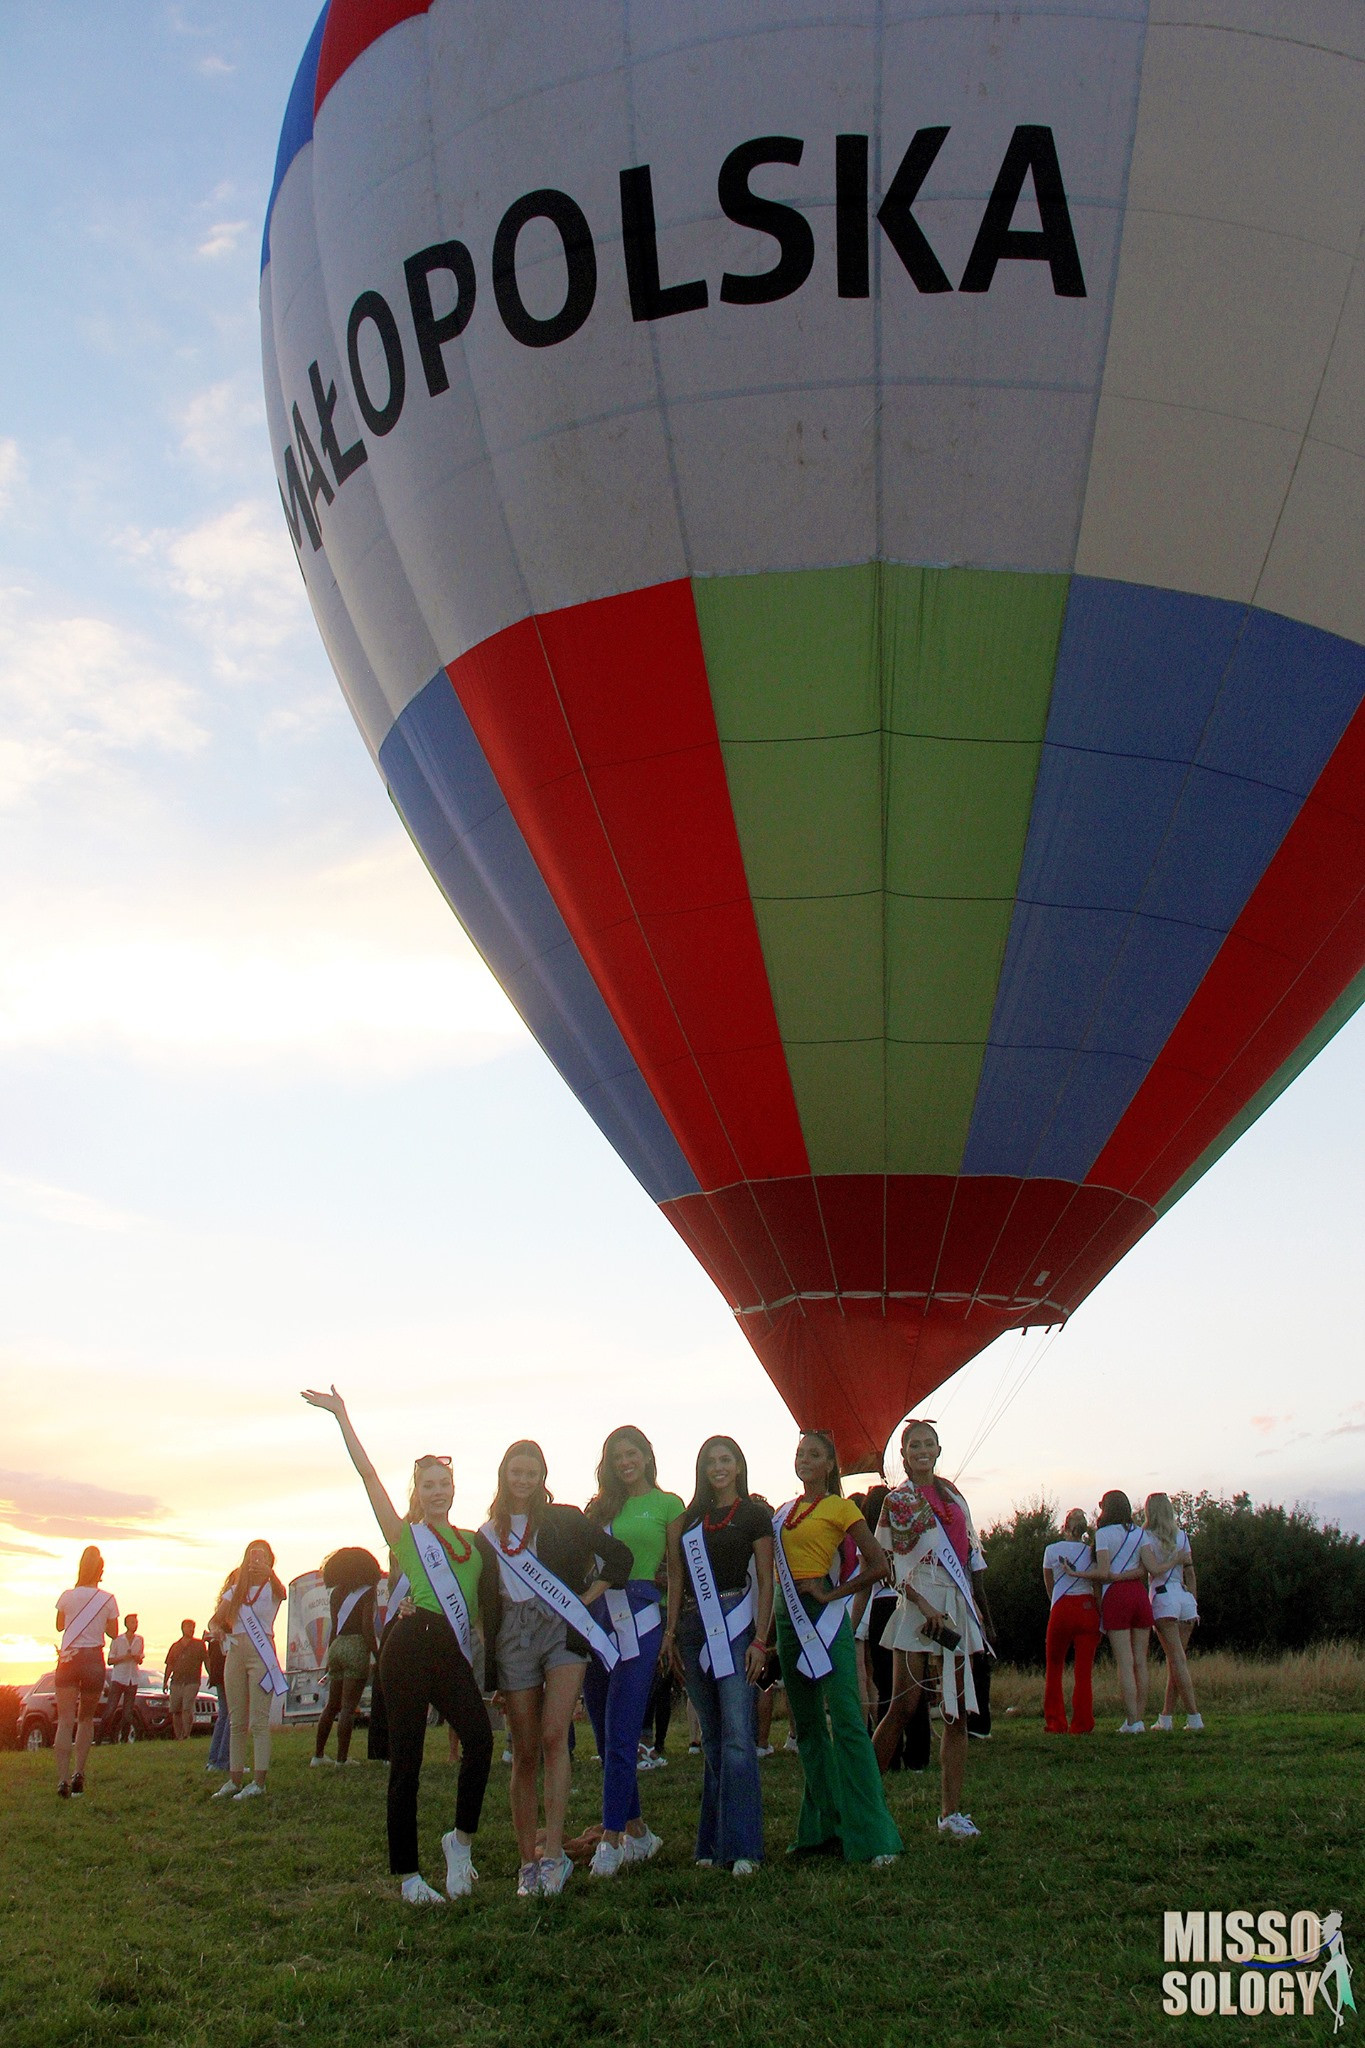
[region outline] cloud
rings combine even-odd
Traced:
[[[184,755],[198,750],[209,737],[192,715],[195,701],[189,689],[163,667],[141,636],[98,616],[42,616],[24,590],[0,591],[0,806],[11,803],[52,779],[87,774],[115,755],[148,751]]]
[[[79,1191],[62,1188],[16,1175],[0,1172],[0,1202],[48,1222],[104,1233],[126,1231],[142,1220],[130,1212],[115,1208]]]
[[[1327,1434],[1331,1436],[1360,1433],[1365,1433],[1365,1401],[1359,1401],[1349,1405],[1343,1412],[1340,1420]]]
[[[165,1538],[170,1533],[160,1526],[169,1512],[153,1497],[122,1492],[94,1484],[36,1473],[0,1469],[0,1520],[20,1527],[28,1533],[88,1541],[113,1540],[152,1533]]]
[[[237,67],[228,60],[217,54],[210,54],[199,60],[195,68],[202,76],[217,77],[232,75]]]
[[[246,456],[259,472],[266,443],[264,403],[258,380],[243,375],[216,382],[195,394],[176,416],[183,451],[217,475],[239,467]],[[255,435],[260,450],[250,448],[249,437]]]
[[[211,226],[205,238],[199,245],[196,252],[204,260],[217,260],[235,254],[249,224],[243,220],[217,222]]]
[[[17,1556],[48,1557],[56,1557],[59,1553],[42,1546],[30,1544],[0,1540],[0,1553]],[[5,1638],[0,1638],[2,1644]]]
[[[1254,1415],[1249,1418],[1251,1427],[1263,1435],[1267,1435],[1293,1420],[1292,1412],[1282,1415],[1274,1415],[1270,1414]]]
[[[280,650],[297,636],[306,641],[311,662],[316,652],[316,635],[307,600],[277,504],[263,497],[246,499],[186,530],[129,530],[120,539],[126,554],[141,563],[182,608],[188,626],[203,641],[213,671],[224,680],[278,679]],[[199,419],[191,430],[210,440],[214,429],[211,416],[246,400],[201,394]]]
[[[2,438],[0,442],[0,515],[7,511],[16,491],[26,479],[26,466],[17,442],[11,438]]]
[[[54,1645],[51,1640],[44,1642],[33,1636],[21,1634],[0,1634],[0,1665],[49,1666],[54,1656]]]

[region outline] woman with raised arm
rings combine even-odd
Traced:
[[[985,1569],[968,1505],[956,1487],[935,1473],[941,1447],[934,1423],[913,1419],[902,1432],[901,1449],[906,1482],[887,1493],[877,1534],[889,1545],[900,1603],[882,1639],[895,1652],[894,1697],[873,1738],[880,1763],[888,1765],[921,1692],[937,1693],[940,1707],[941,1834],[968,1838],[981,1832],[961,1806],[968,1740],[967,1716],[978,1704],[970,1658],[987,1644],[973,1576]]]
[[[275,1618],[286,1597],[286,1588],[274,1571],[275,1555],[269,1543],[260,1538],[248,1544],[241,1563],[211,1622],[224,1632],[224,1684],[229,1710],[229,1778],[211,1797],[246,1800],[263,1795],[271,1752],[271,1721],[273,1702],[288,1690],[275,1648],[273,1633]],[[248,1740],[252,1750],[253,1777],[244,1783]]]
[[[704,1781],[694,1859],[698,1865],[727,1867],[736,1878],[752,1874],[763,1857],[761,1794],[756,1738],[755,1686],[766,1665],[773,1601],[773,1536],[771,1514],[750,1498],[745,1457],[732,1437],[710,1437],[698,1451],[693,1499],[668,1529],[668,1616],[663,1646],[698,1715],[704,1759]]]
[[[574,1866],[563,1850],[563,1831],[571,1781],[569,1734],[591,1653],[615,1656],[615,1646],[587,1609],[610,1589],[624,1589],[632,1572],[632,1555],[627,1546],[594,1527],[577,1507],[555,1503],[548,1488],[545,1456],[537,1443],[523,1439],[508,1447],[499,1466],[497,1490],[482,1532],[498,1558],[504,1607],[496,1645],[496,1682],[506,1717],[512,1756],[510,1801],[520,1860],[516,1896],[559,1895]],[[543,1762],[544,1846],[537,1846],[537,1773]]]
[[[792,1854],[841,1853],[846,1861],[888,1865],[903,1846],[886,1805],[877,1760],[868,1735],[859,1691],[856,1651],[848,1613],[850,1597],[887,1577],[889,1562],[857,1506],[844,1498],[834,1440],[822,1431],[808,1431],[799,1440],[794,1466],[803,1491],[774,1516],[774,1557],[781,1598],[777,1606],[777,1649],[804,1776],[804,1795]],[[861,1570],[847,1569],[861,1558]]]
[[[477,1876],[470,1859],[492,1760],[492,1728],[474,1671],[474,1618],[479,1618],[486,1655],[493,1658],[501,1611],[499,1576],[488,1540],[449,1522],[454,1489],[450,1457],[426,1454],[415,1461],[407,1514],[400,1517],[352,1426],[344,1402],[333,1385],[329,1393],[305,1391],[303,1399],[335,1416],[384,1538],[410,1583],[410,1602],[386,1635],[379,1662],[388,1715],[390,1765],[387,1806],[390,1871],[400,1878],[402,1899],[413,1905],[440,1905],[442,1896],[424,1881],[419,1870],[417,1803],[429,1708],[434,1706],[460,1738],[460,1759],[454,1827],[442,1837],[448,1898],[468,1897]]]
[[[613,1877],[626,1864],[649,1860],[663,1844],[642,1819],[638,1783],[639,1743],[661,1649],[660,1575],[665,1559],[668,1526],[685,1506],[678,1495],[659,1489],[653,1448],[640,1429],[627,1425],[614,1430],[606,1439],[597,1471],[597,1492],[584,1512],[597,1529],[614,1537],[631,1551],[632,1561],[627,1587],[603,1595],[592,1610],[599,1624],[612,1634],[619,1657],[609,1672],[595,1656],[585,1676],[584,1696],[603,1767],[602,1835],[589,1868],[595,1878]]]
[[[119,1607],[116,1597],[100,1587],[105,1562],[97,1546],[89,1545],[80,1556],[75,1586],[63,1592],[57,1604],[56,1621],[62,1632],[55,1677],[58,1724],[54,1747],[58,1778],[58,1797],[65,1799],[84,1794],[84,1774],[105,1683],[104,1641],[118,1636]]]
[[[1163,1710],[1155,1725],[1158,1730],[1172,1731],[1177,1697],[1186,1713],[1186,1731],[1202,1732],[1204,1724],[1198,1708],[1186,1653],[1198,1616],[1194,1587],[1195,1571],[1189,1535],[1178,1524],[1170,1497],[1161,1491],[1148,1496],[1144,1508],[1145,1539],[1139,1558],[1147,1573],[1154,1625],[1165,1654],[1167,1672]]]

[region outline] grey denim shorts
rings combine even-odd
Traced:
[[[586,1666],[587,1656],[569,1651],[566,1646],[568,1628],[564,1619],[547,1611],[537,1599],[506,1603],[498,1632],[497,1661],[499,1688],[509,1692],[527,1690],[542,1685],[546,1672],[564,1666]]]

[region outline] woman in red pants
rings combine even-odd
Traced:
[[[1044,1581],[1051,1603],[1046,1639],[1045,1726],[1049,1733],[1093,1733],[1092,1666],[1100,1638],[1100,1609],[1087,1579],[1078,1575],[1094,1568],[1085,1512],[1076,1507],[1065,1517],[1062,1540],[1047,1545],[1043,1559]],[[1075,1649],[1071,1722],[1068,1729],[1063,1683],[1068,1648]]]

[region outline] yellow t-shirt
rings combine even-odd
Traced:
[[[819,1578],[827,1573],[833,1558],[848,1530],[863,1518],[862,1511],[855,1502],[837,1495],[827,1495],[808,1513],[803,1513],[805,1502],[799,1499],[790,1514],[802,1517],[795,1528],[783,1525],[782,1539],[785,1554],[794,1579]]]

